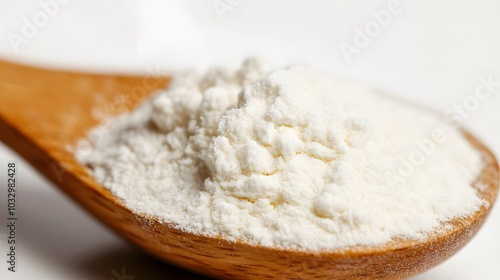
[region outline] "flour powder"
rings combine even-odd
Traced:
[[[452,128],[435,116],[388,97],[381,96],[365,88],[316,71],[304,66],[296,66],[272,71],[264,63],[250,59],[237,71],[214,68],[201,77],[194,73],[177,74],[167,89],[157,94],[129,115],[116,120],[104,137],[95,142],[90,153],[77,153],[81,161],[89,166],[97,180],[134,212],[156,217],[185,231],[268,246],[307,250],[325,250],[357,245],[374,245],[387,242],[395,237],[421,238],[440,227],[441,222],[471,214],[483,204],[472,186],[482,167],[480,154],[472,148],[459,131]]]

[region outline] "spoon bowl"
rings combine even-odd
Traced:
[[[180,231],[165,223],[160,223],[154,218],[134,214],[95,180],[75,158],[72,147],[105,117],[129,112],[156,90],[165,88],[169,81],[168,77],[105,75],[42,69],[0,61],[0,139],[23,157],[39,171],[78,203],[121,236],[161,259],[199,273],[225,279],[403,279],[424,271],[444,261],[460,249],[474,236],[486,219],[497,197],[499,182],[499,166],[493,154],[471,134],[464,132],[465,137],[483,156],[484,168],[474,184],[480,196],[489,203],[472,215],[447,222],[446,230],[433,233],[423,240],[397,240],[378,246],[360,246],[321,252],[303,252],[262,247],[240,242],[232,242],[219,238],[196,235]],[[95,137],[107,132],[104,127]]]

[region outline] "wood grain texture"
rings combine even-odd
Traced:
[[[497,196],[499,181],[499,166],[492,153],[470,134],[465,133],[466,137],[483,156],[485,166],[476,183],[487,187],[478,189],[479,194],[490,203],[470,217],[451,221],[449,230],[420,241],[396,240],[392,243],[376,247],[357,247],[327,252],[309,253],[257,247],[242,243],[184,233],[154,220],[134,214],[123,206],[105,189],[97,183],[75,159],[69,147],[85,136],[89,129],[97,124],[99,115],[116,115],[133,109],[154,90],[165,87],[169,80],[164,77],[131,77],[77,73],[33,68],[0,61],[0,139],[22,156],[61,189],[105,224],[122,236],[151,253],[171,263],[214,277],[230,279],[403,279],[426,270],[448,258],[468,242],[483,224]]]

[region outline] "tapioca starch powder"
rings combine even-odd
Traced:
[[[472,186],[482,167],[481,158],[460,133],[435,116],[336,77],[318,72],[305,66],[295,66],[271,71],[264,63],[249,59],[237,70],[213,68],[202,76],[189,72],[176,75],[167,89],[158,93],[129,115],[116,119],[105,137],[94,143],[90,153],[78,153],[79,159],[89,166],[96,179],[135,213],[154,216],[185,231],[268,246],[307,250],[326,250],[355,245],[374,245],[387,242],[394,238],[421,238],[430,232],[438,230],[441,222],[472,214],[483,204]]]

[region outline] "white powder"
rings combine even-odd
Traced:
[[[458,131],[450,127],[436,117],[339,79],[299,66],[269,72],[267,67],[255,60],[248,60],[239,71],[212,69],[201,79],[192,73],[175,76],[168,90],[158,94],[130,115],[117,120],[113,129],[89,153],[79,159],[91,167],[96,178],[128,207],[138,213],[154,216],[185,231],[260,244],[305,250],[331,249],[355,245],[373,245],[390,241],[393,237],[420,238],[439,227],[441,222],[473,213],[484,203],[471,186],[482,166],[480,154],[473,149]]]

